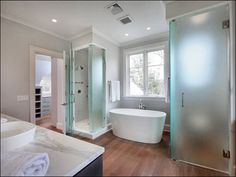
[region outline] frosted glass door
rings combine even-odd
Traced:
[[[171,68],[171,152],[172,158],[212,168],[223,171],[228,171],[228,159],[223,157],[223,150],[229,150],[229,131],[228,127],[229,109],[229,90],[228,49],[229,30],[226,21],[224,27],[223,22],[229,19],[227,6],[223,6],[201,13],[176,19],[175,21],[170,22],[170,46]]]
[[[89,82],[88,87],[88,91],[89,103],[88,101],[89,107],[89,115],[90,131],[93,132],[104,127],[105,123],[105,60],[104,53],[105,53],[104,49],[99,48],[93,45],[92,44],[89,48],[88,74]]]
[[[73,133],[73,118],[74,120],[73,112],[74,108],[73,110],[74,97],[73,88],[74,83],[73,78],[74,80],[73,73],[73,57],[72,50],[70,50],[70,54],[67,54],[66,57],[66,76],[66,99],[67,103],[66,114],[67,115],[66,122],[66,133]]]

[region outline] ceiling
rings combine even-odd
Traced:
[[[114,15],[104,7],[115,1],[1,1],[1,16],[42,30],[69,40],[78,35],[85,32],[88,29],[92,27],[101,33],[106,35],[110,39],[116,43],[120,44],[148,36],[163,33],[168,31],[168,26],[165,17],[164,7],[161,1],[117,1],[124,11],[116,15]],[[124,25],[120,23],[117,19],[125,15],[129,15],[133,19],[132,23]],[[56,18],[58,23],[52,23],[50,19]],[[151,30],[147,31],[146,27],[151,27]],[[129,34],[129,36],[124,36],[125,32]]]

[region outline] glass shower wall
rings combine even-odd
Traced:
[[[228,6],[221,6],[207,11],[190,16],[181,17],[170,22],[170,48],[171,70],[171,154],[172,158],[226,172],[228,171],[228,158],[223,157],[223,151],[229,150],[229,126],[228,122],[229,118],[229,63],[228,52],[229,30],[226,23],[229,18]]]
[[[71,49],[69,53],[65,53],[65,57],[66,59],[65,63],[66,71],[66,133],[70,134],[73,133],[73,122],[74,124],[73,117],[73,104],[74,100],[73,87],[73,53]]]
[[[95,132],[100,129],[104,127],[106,122],[105,109],[106,111],[105,90],[105,80],[106,82],[105,73],[106,70],[105,65],[105,50],[94,45],[90,45],[89,47],[89,51],[88,72],[88,86],[89,110],[89,114],[90,132]]]
[[[93,133],[100,129],[104,128],[106,124],[106,118],[105,114],[106,106],[105,87],[106,75],[105,50],[94,45],[89,45],[88,48],[79,49],[73,52],[73,57],[71,60],[69,67],[70,92],[70,110],[69,110],[71,118],[73,121],[73,130],[85,132],[89,133]]]
[[[88,102],[88,48],[85,48],[74,52],[75,57],[74,62],[74,89],[75,99],[74,108],[75,120],[75,124],[76,128],[81,129],[85,131],[89,131],[89,127]]]

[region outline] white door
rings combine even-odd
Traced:
[[[66,131],[66,104],[67,106],[66,99],[65,85],[66,83],[66,70],[65,72],[66,66],[65,68],[66,53],[67,52],[63,51],[63,59],[58,59],[58,65],[57,69],[58,69],[57,73],[58,95],[58,101],[57,106],[58,104],[57,115],[57,128],[62,130],[65,135]]]

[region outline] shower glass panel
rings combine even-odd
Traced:
[[[222,24],[229,19],[228,6],[222,6],[201,13],[190,16],[181,17],[170,22],[170,43],[171,77],[171,155],[173,159],[179,160],[207,167],[226,172],[228,171],[228,159],[223,157],[223,150],[229,150],[229,129],[228,125],[229,111],[229,60],[228,56],[229,42],[229,29]]]
[[[88,104],[88,48],[85,48],[74,52],[75,61],[74,59],[74,96],[75,94],[74,106],[75,124],[76,128],[81,129],[88,132],[89,130],[89,125]]]
[[[71,101],[73,105],[71,109],[73,113],[73,124],[74,130],[85,133],[93,133],[100,129],[104,128],[106,123],[105,108],[105,72],[105,50],[94,45],[90,45],[86,48],[80,49],[74,51],[74,55],[72,60],[72,64],[70,67],[72,71],[71,78],[72,82],[71,89]]]
[[[65,60],[66,66],[66,101],[67,105],[66,114],[66,133],[70,133],[69,134],[73,133],[73,104],[74,100],[73,83],[73,65],[72,50],[70,50],[70,53],[66,53],[66,62]]]
[[[89,100],[89,113],[90,131],[93,132],[97,131],[99,129],[103,128],[105,125],[105,69],[105,55],[104,57],[105,52],[104,49],[99,48],[94,45],[90,45],[89,48],[88,74],[89,72],[88,77],[89,85],[88,89],[89,95],[88,94]]]

